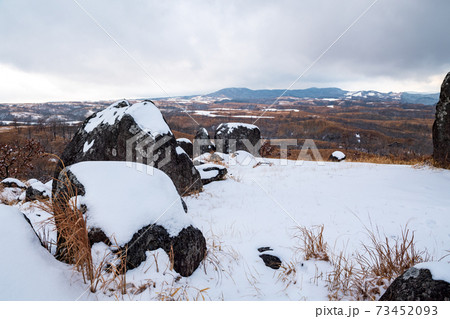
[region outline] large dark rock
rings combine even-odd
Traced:
[[[193,157],[193,145],[191,141],[185,138],[180,138],[176,140],[177,144],[177,146],[182,148],[185,153],[191,158]]]
[[[138,193],[137,198],[142,198],[142,194],[148,193],[152,197],[145,203],[140,202],[136,203],[134,198],[125,195],[119,201],[125,202],[130,211],[123,211],[123,216],[132,220],[136,220],[135,212],[132,207],[147,205],[145,209],[151,215],[159,216],[156,221],[137,229],[130,233],[130,239],[119,243],[114,235],[121,231],[123,223],[117,221],[117,214],[111,213],[112,217],[104,213],[106,208],[112,207],[108,203],[112,198],[105,197],[96,199],[90,198],[89,204],[84,204],[81,199],[96,190],[91,187],[99,184],[88,180],[104,176],[104,171],[111,171],[111,175],[123,168],[119,166],[104,168],[103,173],[96,174],[104,163],[99,163],[96,170],[82,168],[86,172],[94,172],[90,174],[82,173],[77,176],[74,170],[76,166],[79,170],[80,165],[90,165],[94,162],[87,162],[73,165],[64,169],[58,177],[54,194],[53,202],[60,207],[69,206],[69,199],[77,194],[80,210],[85,217],[89,243],[91,247],[96,243],[102,242],[111,247],[112,250],[126,257],[126,269],[130,270],[139,266],[146,258],[146,252],[162,248],[168,255],[173,265],[173,269],[183,276],[189,276],[196,270],[206,254],[206,242],[201,231],[191,225],[187,224],[175,236],[170,234],[161,218],[167,214],[172,214],[169,220],[183,217],[187,208],[169,178],[164,173],[156,171],[153,175],[141,175],[141,177],[148,178],[151,182],[142,184],[134,184],[135,177],[131,174],[142,174],[134,170],[129,171],[130,176],[125,180],[117,180],[116,185],[124,184],[129,190],[129,194]],[[56,257],[61,261],[71,263],[71,259],[67,256],[66,239],[62,236],[58,236]],[[99,209],[104,211],[101,215],[105,219],[111,218],[114,226],[113,235],[108,235],[108,231],[99,226],[98,213]],[[157,212],[151,203],[160,200],[161,196],[156,189],[164,189],[167,193],[166,204]],[[108,194],[108,190],[117,187],[110,182],[114,177],[107,180],[109,182],[103,192]],[[55,216],[56,227],[59,233],[60,226],[59,218]],[[179,198],[179,203],[172,200],[174,196]],[[112,223],[107,222],[110,233]],[[95,226],[91,224],[91,220],[96,220]],[[110,162],[113,166],[119,162]],[[167,188],[167,182],[173,185]],[[123,229],[129,229],[129,223]],[[140,189],[144,186],[150,189]],[[155,190],[152,194],[151,188]]]
[[[439,102],[436,105],[436,110],[435,119],[432,130],[433,136],[433,156],[434,160],[443,165],[446,166],[450,165],[450,71],[446,76],[442,84],[441,89]]]
[[[211,152],[215,151],[215,147],[211,141],[211,139],[208,132],[205,128],[200,128],[196,133],[193,146],[194,146],[193,156],[196,157],[201,155],[202,154]]]
[[[123,161],[143,163],[157,168],[165,172],[172,180],[180,195],[201,190],[202,185],[200,176],[188,155],[176,151],[177,143],[164,118],[155,105],[150,100],[131,105],[128,101],[124,100],[113,104],[106,109],[94,114],[85,120],[65,149],[61,157],[62,162],[56,167],[55,177],[57,177],[62,168],[82,161]]]
[[[205,185],[214,181],[224,180],[227,173],[227,170],[224,166],[216,164],[206,163],[207,164],[203,164],[196,166],[197,169],[200,173],[202,180],[203,185]]]
[[[233,153],[239,150],[243,150],[248,152],[255,156],[259,156],[259,154],[261,135],[259,128],[254,125],[242,123],[222,123],[217,128],[214,136],[217,151],[225,153]]]
[[[395,279],[379,300],[382,301],[450,301],[450,283],[442,280],[433,280],[430,270],[412,267],[399,277]]]

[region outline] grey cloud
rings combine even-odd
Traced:
[[[140,60],[154,77],[172,93],[204,92],[228,86],[245,86],[253,88],[285,88],[363,11],[369,6],[372,1],[351,0],[343,1],[321,0],[315,1],[134,1],[78,0],[133,56]],[[164,95],[144,74],[72,1],[45,0],[37,1],[0,1],[0,64],[12,65],[20,70],[69,78],[82,86],[109,85],[120,90],[121,95],[137,94]],[[331,84],[338,86],[347,82],[382,77],[400,80],[405,77],[417,80],[448,71],[450,46],[446,29],[446,16],[450,10],[450,1],[393,0],[380,0],[311,70],[296,86]]]

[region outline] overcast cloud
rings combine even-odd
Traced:
[[[254,1],[173,1],[77,0],[119,43],[144,65],[147,71],[169,95],[207,93],[226,87],[273,88],[286,89],[374,0]],[[165,92],[157,85],[71,0],[0,0],[0,102],[28,102],[66,100],[90,100],[166,96]],[[410,91],[437,92],[444,76],[450,69],[450,38],[448,34],[448,15],[450,11],[450,0],[379,0],[323,57],[293,88],[322,87],[334,86],[352,90],[371,89],[382,91]]]

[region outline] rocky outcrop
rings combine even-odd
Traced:
[[[382,301],[450,301],[450,283],[443,280],[434,280],[430,270],[425,268],[420,269],[412,267],[402,275],[393,281],[386,291],[379,300]]]
[[[193,156],[196,157],[201,155],[202,154],[211,152],[215,151],[215,147],[211,141],[211,139],[208,132],[205,128],[200,128],[196,133],[194,140],[194,152]]]
[[[160,170],[155,169],[152,175],[140,173],[145,165],[139,165],[138,170],[127,167],[125,162],[81,162],[65,168],[60,174],[54,191],[54,203],[60,207],[66,207],[73,204],[73,199],[77,196],[77,206],[85,218],[88,240],[91,247],[96,243],[103,242],[115,252],[126,256],[126,269],[130,270],[139,266],[146,258],[146,252],[162,248],[168,255],[172,263],[173,269],[183,276],[189,276],[196,270],[206,254],[206,241],[201,231],[193,226],[185,213],[186,207],[169,177]],[[58,236],[57,251],[56,255],[59,260],[70,263],[71,259],[67,254],[67,240],[62,236]],[[55,212],[55,219],[58,232],[62,235],[60,219]],[[125,191],[116,185],[126,185]],[[66,213],[71,213],[70,208]]]
[[[217,127],[214,137],[217,151],[225,153],[233,153],[239,150],[243,150],[248,152],[255,156],[259,156],[259,154],[261,135],[259,128],[254,125],[243,123],[222,123]]]
[[[435,119],[432,130],[433,138],[433,157],[436,162],[442,165],[446,166],[450,165],[450,71],[446,76],[443,82],[441,87],[440,98],[436,106],[436,110]]]
[[[216,164],[215,164],[208,163],[200,165],[196,166],[196,167],[199,172],[200,173],[203,185],[205,185],[214,181],[224,180],[227,173],[227,169],[224,166]]]
[[[94,114],[85,120],[63,152],[61,159],[65,166],[84,161],[124,161],[142,163],[155,167],[165,172],[172,180],[180,194],[188,193],[200,190],[202,186],[200,176],[188,155],[183,152],[177,152],[177,143],[171,131],[161,113],[151,101],[146,101],[131,105],[128,101],[124,100],[115,103],[104,110]],[[56,178],[63,167],[61,162],[54,173]]]
[[[177,144],[177,146],[182,148],[185,153],[191,158],[193,158],[193,146],[192,142],[188,139],[184,138],[180,138],[176,140]]]

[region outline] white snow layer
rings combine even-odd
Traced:
[[[171,236],[176,236],[182,229],[191,225],[190,219],[184,211],[180,197],[171,179],[163,172],[157,169],[143,164],[111,161],[97,161],[93,162],[81,162],[68,167],[85,187],[86,195],[79,198],[79,204],[87,205],[87,221],[88,227],[100,227],[109,238],[115,238],[117,244],[122,245],[130,241],[133,235],[143,227],[155,223],[164,227]]]
[[[176,147],[176,152],[178,155],[185,154],[187,155],[187,153],[179,146]]]
[[[446,262],[426,262],[415,265],[414,268],[421,269],[427,269],[431,272],[433,280],[441,280],[450,283],[450,263]]]
[[[107,124],[112,125],[126,114],[132,116],[139,127],[144,131],[154,137],[168,133],[172,134],[160,111],[153,103],[146,101],[133,104],[125,107],[117,108],[116,105],[123,101],[118,101],[104,110],[97,113],[97,116],[89,120],[89,122],[85,125],[84,130],[89,133],[102,124]]]
[[[30,226],[26,221],[22,213],[15,208],[3,205],[0,205],[0,241],[3,243],[2,248],[2,260],[0,263],[0,300],[75,300],[82,295],[86,288],[82,286],[80,282],[71,284],[72,278],[74,274],[70,266],[59,262],[46,250],[41,246],[37,237]]]
[[[157,300],[160,292],[172,293],[178,290],[180,294],[186,289],[191,300],[196,298],[200,289],[206,289],[206,300],[328,300],[326,276],[333,270],[329,262],[308,260],[296,249],[302,244],[298,238],[298,225],[309,228],[324,224],[324,240],[328,245],[330,254],[337,255],[342,251],[349,256],[356,251],[363,253],[362,244],[371,245],[366,227],[393,240],[400,239],[405,225],[414,233],[417,250],[426,249],[436,261],[447,254],[450,230],[449,207],[450,171],[426,167],[420,168],[404,165],[386,165],[344,162],[339,163],[293,162],[256,158],[256,160],[273,163],[273,165],[227,165],[229,175],[235,177],[204,186],[204,192],[184,198],[189,209],[189,215],[205,236],[210,256],[217,258],[219,266],[207,258],[193,275],[173,282],[178,275],[171,270],[168,255],[160,250],[147,253],[148,259],[137,268],[127,272],[127,283],[139,286],[151,281],[155,284],[140,294],[129,293],[123,299],[142,300]],[[0,291],[0,299],[62,299],[78,291],[78,287],[70,284],[71,280],[62,276],[57,263],[51,258],[36,263],[33,258],[41,251],[32,241],[20,242],[17,238],[26,224],[2,219],[2,211],[0,207],[0,236],[8,252],[0,266],[0,287],[9,287]],[[120,205],[129,217],[145,198],[127,189],[143,184],[139,179],[127,177],[121,169],[118,177],[123,178],[123,182],[108,186],[109,180],[86,186],[96,188],[102,198],[115,201],[110,206]],[[288,276],[283,269],[273,270],[264,265],[256,248],[265,246],[273,248],[269,253],[280,257],[285,266],[292,265],[297,269]],[[90,300],[115,300],[114,292],[109,296],[99,292],[85,297]],[[439,272],[432,268],[433,277],[445,279]],[[113,189],[110,196],[100,189],[105,187]],[[115,168],[101,174],[117,174]],[[167,290],[167,283],[173,283],[173,290]],[[448,255],[440,261],[445,263],[450,260]],[[153,197],[152,192],[145,192],[145,196]],[[222,153],[227,164],[229,156]],[[119,201],[128,197],[126,204]],[[95,198],[85,198],[94,202]]]
[[[95,141],[95,140],[96,139],[92,140],[89,144],[87,140],[83,146],[83,153],[86,153],[93,145]]]
[[[339,160],[341,160],[345,158],[346,157],[344,153],[340,151],[334,151],[332,154],[332,156],[338,159]]]

